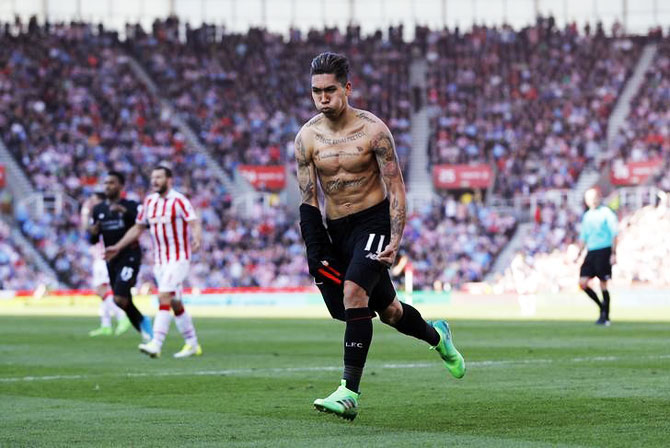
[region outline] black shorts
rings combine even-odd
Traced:
[[[392,283],[387,267],[376,259],[376,255],[384,249],[390,240],[390,223],[389,202],[385,199],[381,203],[356,213],[333,220],[327,219],[327,229],[333,244],[333,253],[338,262],[338,266],[345,274],[344,278],[357,284],[365,290],[369,298],[369,308],[373,311],[381,311],[387,308],[396,297],[396,292]],[[335,318],[341,309],[342,318],[344,313],[342,288],[319,285],[329,310]]]
[[[131,288],[135,285],[139,271],[141,260],[141,254],[131,252],[119,255],[107,263],[108,270],[111,287],[114,295],[127,298],[131,298]]]
[[[610,260],[612,252],[611,247],[588,251],[584,261],[580,269],[580,278],[592,278],[597,277],[601,280],[606,281],[611,279],[612,271],[612,266]]]

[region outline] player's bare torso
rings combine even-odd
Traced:
[[[328,127],[327,119],[321,114],[311,119],[303,128],[301,132],[302,141],[308,156],[312,160],[325,197],[326,213],[330,219],[336,219],[368,208],[382,201],[386,196],[386,190],[380,174],[379,166],[373,149],[376,140],[385,128],[382,122],[371,113],[353,108],[349,111],[352,118],[341,130],[334,132]]]

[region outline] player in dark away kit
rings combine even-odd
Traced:
[[[320,113],[303,126],[295,139],[295,155],[297,163],[297,177],[301,193],[300,224],[306,247],[309,270],[314,277],[332,316],[346,322],[344,337],[344,370],[340,387],[327,398],[315,400],[314,407],[352,421],[358,413],[359,385],[373,333],[372,317],[378,314],[381,320],[400,332],[423,340],[438,352],[449,372],[458,379],[465,375],[465,361],[453,344],[450,328],[445,321],[426,322],[415,308],[398,300],[388,271],[398,252],[405,223],[406,209],[405,189],[391,133],[382,121],[369,112],[353,108],[347,103],[352,87],[348,79],[349,63],[345,56],[332,53],[323,53],[313,59],[311,66],[311,88],[313,101]],[[317,182],[321,185],[325,198],[327,229],[323,225],[317,194]]]
[[[120,172],[110,171],[104,180],[105,200],[96,205],[91,213],[91,218],[88,230],[91,244],[96,244],[101,234],[105,246],[109,247],[119,241],[125,234],[127,230],[134,226],[140,204],[136,201],[121,198],[121,192],[126,179]],[[107,261],[108,272],[115,303],[124,310],[134,328],[141,333],[144,340],[150,340],[153,336],[151,320],[140,312],[133,303],[131,289],[135,284],[140,267],[142,254],[138,243],[129,246],[111,261]]]

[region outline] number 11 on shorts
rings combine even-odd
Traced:
[[[370,233],[366,245],[364,249],[366,251],[370,251],[374,241],[376,234],[372,233]],[[383,244],[385,239],[385,235],[379,235],[379,240],[378,247],[376,252],[378,253],[382,252],[383,248]]]

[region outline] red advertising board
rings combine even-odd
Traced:
[[[256,189],[265,191],[268,190],[275,191],[283,189],[286,183],[286,172],[284,166],[267,166],[245,165],[238,166],[239,173]]]
[[[613,185],[639,185],[645,183],[648,178],[661,168],[663,162],[661,158],[644,162],[614,163],[610,173],[610,178]]]
[[[0,188],[4,188],[6,185],[6,169],[4,165],[2,164],[0,164]]]
[[[435,187],[439,189],[487,188],[493,180],[493,172],[490,166],[485,164],[477,165],[437,165],[433,167],[433,179]]]

